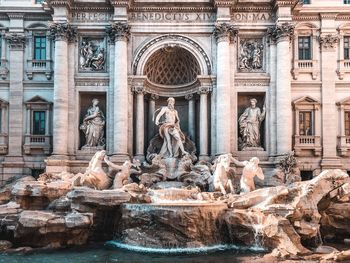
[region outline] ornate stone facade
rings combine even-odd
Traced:
[[[105,117],[105,126],[99,130],[103,136],[103,146],[111,161],[119,163],[131,158],[145,159],[151,139],[155,137],[158,129],[153,120],[157,109],[166,104],[166,98],[175,97],[181,130],[196,145],[198,158],[206,160],[218,155],[230,153],[241,161],[256,156],[261,160],[260,166],[268,170],[276,166],[283,155],[293,150],[301,166],[301,173],[318,174],[322,169],[339,168],[350,171],[350,108],[348,104],[350,95],[350,27],[348,23],[350,7],[339,0],[313,0],[311,4],[302,4],[297,1],[264,0],[258,3],[254,0],[224,1],[133,1],[91,0],[88,5],[79,0],[61,1],[48,0],[41,4],[35,4],[30,0],[17,0],[15,4],[8,0],[0,2],[0,102],[0,181],[19,174],[37,173],[45,169],[54,172],[65,170],[76,172],[84,168],[95,152],[84,147],[86,136],[79,127],[93,98],[97,98]],[[266,111],[266,116],[259,123],[259,146],[242,151],[239,119],[252,98],[257,98],[257,107]],[[23,110],[30,101],[30,110]]]

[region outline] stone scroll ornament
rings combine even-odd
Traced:
[[[101,71],[105,70],[106,59],[104,58],[106,57],[103,39],[95,39],[83,38],[80,46],[79,53],[79,69],[85,71]]]
[[[263,55],[264,47],[261,39],[243,39],[240,41],[239,68],[242,71],[252,71],[261,70],[263,66]]]

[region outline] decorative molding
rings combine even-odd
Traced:
[[[20,50],[24,49],[26,41],[26,36],[22,33],[6,33],[5,36],[5,38],[8,42],[10,48],[16,50]]]
[[[59,7],[63,6],[64,7],[68,7],[69,9],[71,8],[73,4],[73,0],[46,0],[45,2],[49,5],[47,6],[54,7]]]
[[[11,19],[24,19],[24,13],[7,13],[8,17]]]
[[[52,22],[48,24],[50,25],[49,26],[50,36],[56,41],[72,41],[75,39],[76,35],[76,28],[74,27],[70,24],[66,22],[62,23]]]
[[[237,36],[238,32],[238,28],[235,28],[232,24],[224,23],[216,23],[215,26],[213,33],[218,43],[222,41],[231,41]]]
[[[230,7],[234,5],[236,1],[234,0],[214,0],[214,3],[215,7]]]
[[[82,79],[80,80],[76,80],[75,82],[75,86],[92,86],[97,87],[101,86],[106,87],[104,86],[108,87],[109,85],[109,79],[105,79],[87,80]]]
[[[111,25],[106,28],[106,32],[109,36],[109,38],[111,42],[120,41],[127,41],[129,40],[130,32],[130,27],[127,22],[114,22],[116,23],[111,23]]]
[[[144,6],[140,7],[132,7],[130,8],[130,12],[176,12],[215,12],[215,9],[212,7],[195,7],[179,6],[173,7],[161,6],[163,7],[157,6]]]
[[[340,40],[338,35],[330,34],[326,34],[328,35],[322,35],[319,37],[319,41],[322,48],[326,50],[331,50],[335,49],[335,48],[339,41]]]
[[[134,61],[133,68],[133,74],[136,75],[137,73],[138,64],[140,60],[143,55],[150,47],[159,42],[165,40],[169,40],[184,41],[186,42],[196,49],[203,57],[205,61],[207,66],[208,73],[210,76],[212,68],[209,57],[207,55],[201,46],[196,43],[196,42],[189,38],[181,35],[176,35],[168,34],[170,35],[165,35],[157,37],[152,40],[145,45],[138,53]]]
[[[110,4],[115,7],[125,7],[129,8],[130,6],[130,0],[109,0]]]

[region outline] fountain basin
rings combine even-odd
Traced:
[[[221,216],[227,208],[227,204],[223,203],[211,203],[203,201],[179,201],[175,202],[142,204],[122,204],[122,216],[118,233],[117,239],[124,244],[135,246],[142,246],[152,248],[196,248],[206,246],[211,246],[225,243],[224,237],[219,222]]]

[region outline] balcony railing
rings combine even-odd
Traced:
[[[50,60],[28,60],[27,63],[27,75],[28,79],[32,79],[33,78],[33,74],[37,73],[41,73],[46,75],[47,79],[50,79],[52,74],[52,61]]]
[[[344,63],[344,68],[350,68],[350,60],[345,60]]]
[[[298,68],[301,69],[308,68],[312,68],[313,66],[313,61],[311,60],[299,60],[298,63]]]
[[[350,151],[350,136],[338,136],[338,146],[337,148],[341,156],[345,156],[349,155]]]
[[[0,154],[7,154],[8,144],[8,135],[4,133],[0,133]]]
[[[295,135],[294,138],[294,148],[296,155],[302,155],[303,150],[311,150],[313,151],[315,156],[319,156],[321,153],[321,138],[320,136],[312,135]]]
[[[316,60],[296,60],[295,59],[294,64],[292,71],[293,77],[296,81],[297,80],[300,73],[307,73],[311,74],[312,78],[312,79],[316,79],[319,72],[318,65],[318,61]]]
[[[40,151],[41,151],[46,154],[49,154],[51,149],[51,136],[49,135],[25,135],[25,143],[23,147],[24,149],[25,154],[31,154],[33,150]]]

